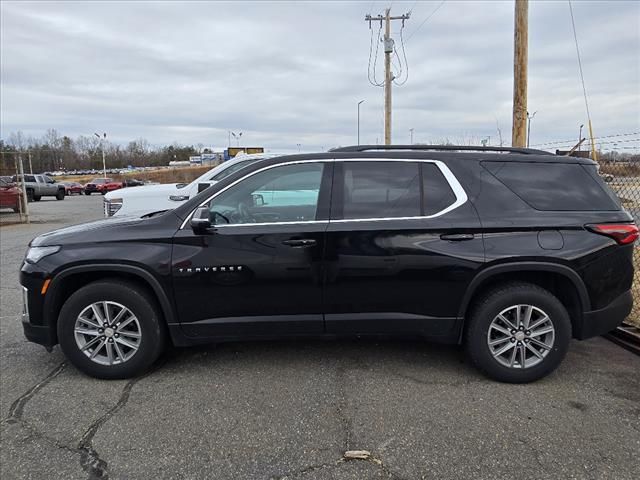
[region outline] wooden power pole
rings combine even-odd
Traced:
[[[526,137],[527,133],[527,75],[528,53],[528,0],[515,0],[514,39],[514,74],[513,107],[512,144],[513,147],[525,147],[527,141]]]
[[[399,16],[392,17],[390,14],[390,8],[387,8],[384,16],[380,15],[376,17],[371,17],[371,15],[366,15],[365,20],[369,22],[371,27],[371,22],[376,21],[385,22],[384,46],[385,62],[385,79],[384,83],[385,103],[384,117],[385,121],[384,128],[384,141],[385,145],[391,145],[392,101],[392,83],[395,77],[391,71],[391,56],[394,50],[394,42],[391,36],[391,20],[402,20],[404,27],[404,21],[409,19],[410,13]]]

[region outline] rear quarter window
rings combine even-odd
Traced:
[[[485,162],[481,165],[514,193],[528,204],[535,209],[545,211],[613,211],[620,210],[620,203],[596,173],[594,176],[589,170],[592,166],[573,163],[536,163],[514,162]]]

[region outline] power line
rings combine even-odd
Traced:
[[[585,103],[590,137],[591,141],[592,151],[592,156],[594,160],[597,160],[597,155],[595,149],[594,139],[592,125],[589,108],[587,95],[584,78],[579,47],[576,30],[572,6],[571,0],[568,0],[569,7],[574,38],[576,49],[580,75],[584,97]]]
[[[378,29],[378,33],[376,41],[376,51],[373,62],[373,81],[371,81],[371,53],[373,49],[373,30],[369,24],[369,28],[371,31],[371,40],[369,43],[369,64],[367,68],[367,75],[369,78],[369,83],[375,87],[383,87],[385,82],[379,83],[376,77],[376,71],[378,63],[378,49],[380,46],[380,33],[382,30],[382,22],[380,22],[380,26]]]
[[[369,83],[373,85],[373,86],[382,87],[384,83],[378,83],[376,77],[376,68],[377,64],[378,50],[380,42],[380,33],[382,28],[382,24],[381,22],[378,30],[377,37],[376,50],[374,62],[373,73],[373,79],[372,81],[371,68],[371,58],[373,42],[373,30],[370,25],[371,35],[370,46],[368,65],[368,77]]]
[[[622,133],[603,136],[598,137],[594,137],[594,140],[597,140],[611,138],[616,138],[625,136],[640,135],[640,131],[636,132]],[[564,144],[575,143],[575,139],[569,139],[569,140],[545,142],[531,145],[532,147],[559,144]]]
[[[403,85],[408,81],[409,75],[409,67],[406,55],[404,37],[403,39],[404,21],[400,30],[400,35],[403,57],[406,70],[405,80],[396,82],[394,79],[394,83],[399,86]],[[400,60],[396,50],[394,45],[394,51],[400,62]],[[398,78],[402,75],[402,70],[401,69]]]
[[[443,5],[446,1],[447,0],[442,0],[442,1],[423,21],[411,34],[407,39],[407,42],[411,39],[416,32],[431,18]]]

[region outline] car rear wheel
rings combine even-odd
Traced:
[[[162,319],[155,301],[142,289],[133,283],[107,280],[89,284],[76,292],[66,301],[61,310],[57,326],[59,342],[62,350],[70,361],[80,370],[93,377],[107,379],[118,379],[129,378],[140,374],[148,369],[163,351],[165,340],[165,333],[161,323]]]
[[[91,195],[91,192],[87,191],[83,192],[86,193],[84,194],[88,196]]]
[[[34,194],[32,198],[35,202],[37,202],[41,200],[41,195],[36,195]]]
[[[568,313],[560,301],[548,291],[533,284],[521,283],[510,283],[490,291],[476,302],[471,314],[465,340],[467,352],[475,366],[488,376],[496,380],[511,383],[523,383],[535,381],[547,375],[557,368],[566,354],[571,337],[571,324]]]
[[[56,195],[56,200],[64,200],[65,196],[65,190],[61,189],[59,189]]]
[[[32,202],[34,199],[34,193],[32,189],[27,189],[26,193],[27,195],[27,200],[28,202]]]

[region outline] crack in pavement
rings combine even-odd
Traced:
[[[160,368],[162,362],[157,362],[155,366],[144,374],[127,382],[124,387],[116,404],[90,425],[81,438],[77,446],[75,447],[59,443],[56,439],[49,436],[42,432],[23,418],[25,406],[37,393],[59,375],[66,367],[67,363],[63,362],[11,404],[8,417],[4,421],[8,424],[19,424],[28,431],[31,437],[44,440],[54,447],[76,454],[80,455],[80,465],[84,471],[88,473],[88,480],[102,479],[107,480],[109,476],[107,462],[102,459],[93,447],[92,442],[99,429],[116,413],[128,403],[132,388],[139,382]]]
[[[29,390],[13,402],[9,410],[9,414],[5,421],[9,424],[14,424],[20,422],[23,418],[24,409],[27,403],[45,386],[60,374],[66,367],[66,363],[62,362],[43,379],[30,388]]]

